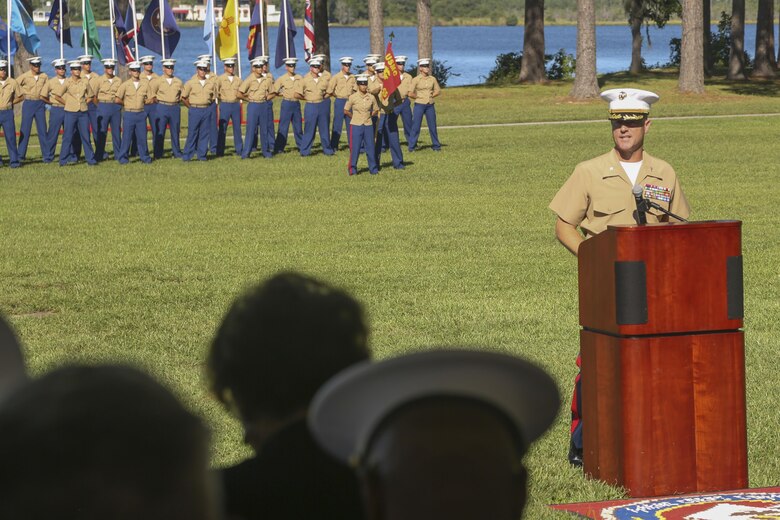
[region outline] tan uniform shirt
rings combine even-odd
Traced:
[[[236,90],[243,84],[241,78],[237,75],[232,75],[232,81],[230,80],[231,76],[226,73],[217,78],[218,92],[219,100],[223,102],[238,102],[239,100],[236,94]]]
[[[374,74],[369,77],[368,82],[368,92],[374,95],[381,91],[382,85],[381,81],[379,81],[378,75]]]
[[[372,115],[379,107],[375,96],[367,92],[365,94],[357,92],[350,96],[345,105],[344,110],[352,112],[351,125],[360,126],[372,126]]]
[[[274,83],[267,75],[264,77],[259,77],[253,73],[251,76],[242,82],[239,88],[240,92],[248,97],[250,102],[263,102],[267,101],[268,94],[273,92]]]
[[[99,84],[101,80],[101,76],[94,72],[90,72],[89,74],[82,73],[82,79],[86,79],[88,81],[94,95],[96,95],[98,91]]]
[[[326,70],[322,70],[319,75],[320,79],[325,81],[326,85],[330,83],[332,76],[330,72]]]
[[[66,78],[59,78],[58,76],[54,76],[47,81],[45,89],[41,94],[49,99],[50,102],[53,107],[64,107],[65,105],[54,99],[53,94],[63,98],[65,91],[65,86]]]
[[[345,99],[349,98],[353,93],[357,91],[355,76],[351,74],[345,74],[342,72],[336,73],[338,74],[333,75],[329,82],[327,92],[332,95],[338,98]]]
[[[39,73],[36,77],[32,72],[28,70],[16,79],[22,89],[25,100],[32,100],[30,101],[40,100],[42,93],[45,90],[48,77],[45,73]]]
[[[109,103],[115,103],[116,94],[122,82],[121,79],[115,76],[110,78],[104,74],[97,83],[97,89],[96,94],[98,102]]]
[[[156,97],[157,101],[167,104],[179,104],[184,86],[182,80],[176,77],[168,78],[163,76],[155,80],[152,86],[151,97]]]
[[[402,98],[402,99],[406,99],[411,88],[412,78],[408,73],[403,73],[401,77],[401,82],[397,89]]]
[[[65,102],[64,110],[67,112],[82,112],[87,111],[87,101],[94,96],[94,92],[87,79],[80,78],[79,80],[75,80],[72,76],[65,80],[64,89],[64,94],[61,96]]]
[[[295,84],[299,94],[303,96],[306,102],[319,102],[324,99],[324,95],[327,88],[327,82],[320,77],[316,77],[310,72],[304,76],[302,82]]]
[[[636,205],[632,191],[633,185],[620,164],[617,152],[613,149],[603,155],[577,165],[573,173],[557,193],[548,207],[567,223],[581,228],[587,238],[605,231],[608,225],[627,224],[636,224],[633,215]],[[637,185],[643,186],[644,196],[683,218],[690,216],[690,209],[675,172],[669,164],[644,152],[642,165],[637,177]],[[659,211],[651,208],[647,214],[647,223],[655,223],[664,219],[664,215]]]
[[[181,95],[182,98],[186,98],[193,107],[202,108],[211,105],[216,98],[216,82],[206,79],[202,86],[200,81],[197,77],[186,82]]]
[[[13,108],[13,100],[16,98],[20,98],[23,94],[22,88],[14,78],[7,78],[6,80],[0,83],[0,110],[7,110]]]
[[[438,95],[441,90],[438,81],[431,75],[424,77],[421,75],[417,75],[411,82],[411,86],[410,91],[414,92],[417,97],[414,99],[415,103],[424,104],[434,104],[434,96]]]
[[[143,111],[146,100],[152,98],[151,91],[152,87],[149,81],[139,78],[137,85],[132,78],[124,82],[118,89],[116,97],[122,100],[124,109],[130,112],[138,112]]]
[[[293,101],[299,101],[295,96],[295,92],[299,89],[295,88],[302,83],[302,76],[296,74],[292,76],[288,74],[284,74],[275,81],[273,88],[275,93],[281,95],[284,100]]]

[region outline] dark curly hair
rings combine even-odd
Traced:
[[[207,362],[212,391],[223,404],[236,410],[243,420],[250,421],[260,416],[283,418],[290,414],[306,409],[319,387],[339,371],[355,363],[368,359],[367,338],[368,331],[361,305],[350,295],[313,278],[297,273],[288,272],[275,275],[238,298],[229,309],[212,342]]]

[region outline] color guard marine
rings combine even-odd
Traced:
[[[139,61],[142,67],[140,75],[140,79],[145,80],[150,87],[153,87],[153,83],[160,77],[154,72],[154,64],[155,56],[151,55],[142,56]],[[148,126],[152,131],[153,136],[156,132],[156,104],[152,103],[144,106],[144,109],[143,109]]]
[[[295,73],[297,58],[292,57],[284,60],[286,72],[274,82],[274,91],[277,95],[282,97],[278,129],[275,140],[274,153],[281,153],[285,150],[289,128],[292,123],[294,139],[299,152],[302,148],[303,137],[301,108],[299,99],[296,93],[303,80],[302,76]]]
[[[415,101],[413,115],[412,129],[408,146],[408,151],[413,152],[417,145],[421,131],[423,117],[425,117],[431,138],[433,151],[440,151],[441,147],[438,137],[435,106],[435,98],[440,95],[441,89],[435,77],[430,74],[431,58],[423,58],[418,60],[418,75],[412,80],[410,89],[407,94]]]
[[[215,101],[210,107],[208,115],[209,119],[207,123],[208,137],[208,147],[209,151],[212,155],[216,155],[217,150],[218,132],[218,119],[217,115],[218,111],[218,99],[215,99]],[[205,76],[206,80],[214,84],[215,92],[218,88],[217,83],[217,77],[215,73],[212,73],[212,56],[209,54],[203,54],[198,56],[198,61],[204,61],[208,63],[209,68]],[[194,79],[197,75],[196,73],[193,77]]]
[[[162,61],[163,75],[157,78],[152,84],[151,94],[157,105],[155,110],[156,118],[154,127],[155,129],[153,151],[155,160],[160,158],[164,155],[166,129],[170,128],[171,149],[173,158],[182,158],[180,143],[181,109],[180,110],[181,97],[184,85],[181,79],[174,76],[176,59],[167,58]]]
[[[122,105],[124,113],[123,136],[118,162],[122,164],[128,164],[131,145],[134,139],[138,149],[138,154],[142,162],[151,163],[151,158],[148,150],[146,116],[144,110],[147,105],[154,102],[152,91],[154,87],[151,81],[141,78],[141,64],[137,62],[130,62],[128,66],[130,78],[119,87],[115,98],[115,102]]]
[[[267,126],[270,115],[267,106],[267,101],[275,96],[273,89],[273,81],[268,77],[263,75],[263,67],[267,62],[267,56],[258,56],[251,61],[252,72],[248,78],[242,82],[237,92],[238,97],[247,102],[247,117],[246,134],[241,155],[242,159],[247,159],[251,152],[256,135],[259,134],[259,148],[264,158],[271,158],[273,155],[268,142],[268,135]]]
[[[269,70],[269,56],[262,56],[262,77],[271,82],[270,83],[271,94],[266,102],[266,107],[267,113],[265,129],[267,137],[266,140],[266,148],[262,151],[265,153],[274,154],[275,138],[274,116],[273,99],[276,95],[274,89],[274,79],[273,75]]]
[[[95,94],[88,80],[81,79],[83,60],[75,60],[68,63],[72,76],[64,81],[64,91],[62,95],[51,94],[58,102],[63,104],[65,113],[62,145],[59,158],[60,167],[77,161],[77,154],[73,154],[71,147],[73,139],[79,139],[88,165],[95,165],[96,161],[90,139],[90,119],[88,109],[89,104],[94,105]]]
[[[232,126],[234,150],[235,155],[240,155],[243,147],[241,120],[242,105],[241,100],[237,95],[237,91],[242,82],[242,78],[236,73],[237,58],[228,58],[223,61],[224,73],[217,78],[217,87],[219,103],[218,134],[216,155],[219,157],[224,155],[228,130],[228,126]]]
[[[82,71],[80,79],[88,81],[93,93],[96,94],[98,83],[100,76],[96,73],[92,71],[92,67],[93,55],[85,54],[78,58],[81,64]],[[88,104],[89,129],[92,135],[92,141],[96,144],[96,140],[98,127],[97,116],[97,102],[95,97],[92,102]]]
[[[118,160],[121,147],[121,107],[114,101],[122,81],[115,76],[116,60],[109,58],[102,60],[105,74],[98,79],[96,92],[97,102],[97,130],[95,139],[96,145],[95,154],[98,161],[104,161],[108,156],[105,152],[109,127],[111,131],[114,159]]]
[[[330,131],[326,113],[322,107],[322,103],[330,103],[325,98],[327,84],[320,76],[320,70],[323,64],[318,60],[312,59],[309,64],[310,70],[297,87],[296,95],[298,99],[306,101],[304,112],[304,132],[302,146],[300,152],[301,156],[310,156],[315,136],[318,130],[324,155],[333,155],[334,152],[330,145]]]
[[[344,114],[344,107],[349,98],[357,89],[355,78],[350,69],[354,58],[347,56],[340,58],[341,70],[330,78],[327,92],[330,96],[335,98],[333,110],[333,117],[331,137],[331,146],[335,152],[338,150],[342,129],[344,125],[349,129],[350,121]]]
[[[20,136],[18,148],[19,161],[25,160],[33,122],[35,123],[42,155],[45,155],[47,147],[47,131],[45,103],[42,98],[42,94],[45,90],[48,79],[47,74],[41,72],[42,59],[37,56],[27,59],[31,69],[20,75],[17,79],[25,99],[22,104],[22,119],[20,129]]]
[[[199,60],[194,63],[196,67],[196,73],[194,77],[185,83],[182,93],[182,102],[189,108],[188,135],[182,157],[183,161],[190,161],[196,154],[199,161],[206,161],[209,150],[209,124],[211,116],[211,111],[216,99],[216,82],[207,80],[206,76],[210,68],[210,63],[204,60]]]
[[[17,168],[20,164],[16,140],[14,114],[14,105],[24,99],[21,87],[15,79],[8,77],[8,62],[5,60],[0,60],[0,127],[4,133],[6,143],[9,157],[9,164],[11,168]]]
[[[383,96],[385,91],[383,87],[385,63],[376,63],[375,68],[382,89],[375,95],[379,109],[379,117],[377,123],[377,128],[375,146],[375,154],[377,163],[381,168],[381,154],[384,149],[390,149],[393,166],[396,170],[404,169],[403,158],[403,154],[400,146],[398,124],[398,116],[393,110],[402,103],[400,93],[399,95],[397,88],[386,100]]]
[[[345,116],[350,117],[349,138],[350,157],[348,164],[348,175],[357,175],[357,164],[360,152],[365,151],[367,157],[370,174],[376,174],[380,171],[376,157],[374,141],[374,130],[372,119],[378,115],[379,107],[375,96],[368,92],[368,75],[362,74],[356,77],[358,91],[350,96],[344,108]]]
[[[42,94],[44,102],[50,105],[48,130],[46,137],[46,147],[43,151],[43,162],[48,163],[53,162],[54,158],[60,130],[63,129],[65,116],[64,103],[56,99],[61,99],[65,92],[66,70],[66,60],[62,59],[55,59],[51,63],[55,70],[55,76],[49,78]],[[74,162],[77,160],[75,152],[69,159]]]

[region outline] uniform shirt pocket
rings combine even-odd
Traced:
[[[597,217],[612,215],[622,212],[626,209],[625,203],[623,199],[619,197],[610,197],[606,198],[601,198],[593,202],[593,206],[594,216]]]

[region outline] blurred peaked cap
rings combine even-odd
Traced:
[[[211,61],[212,57],[210,54],[203,54],[198,56],[198,60],[202,60]]]
[[[35,57],[28,58],[27,61],[31,64],[41,65],[42,61],[41,57],[37,56],[33,56]]]
[[[360,74],[356,76],[356,82],[360,84],[360,83],[367,84],[368,82],[368,76],[364,74]]]
[[[27,375],[25,369],[21,346],[17,338],[9,324],[0,315],[0,403],[16,388],[27,380]]]
[[[320,60],[316,59],[311,59],[309,63],[310,66],[313,67],[320,67],[322,66],[322,62]]]
[[[342,64],[350,64],[354,61],[352,57],[346,56],[339,58],[339,62]]]
[[[324,54],[315,54],[311,56],[313,57],[311,58],[322,60],[320,61],[324,61],[326,57],[326,55]]]
[[[138,61],[143,64],[153,63],[155,58],[153,55],[145,55],[147,56],[142,56]]]
[[[253,66],[258,67],[262,66],[265,62],[259,57],[256,57],[250,61],[250,64]]]
[[[408,57],[404,55],[397,55],[399,56],[395,56],[395,59],[396,63],[406,63],[408,59]]]
[[[194,62],[194,65],[199,68],[209,68],[211,63],[204,60],[198,60]]]
[[[80,62],[91,63],[93,59],[93,56],[88,54],[86,54],[78,57],[77,60]]]
[[[377,63],[378,59],[372,56],[368,56],[364,58],[364,64],[371,66],[375,65]]]
[[[267,63],[269,60],[269,56],[261,55],[262,56],[257,56],[256,59],[260,59],[263,63]]]
[[[286,58],[284,61],[285,65],[295,66],[297,63],[298,59],[294,57],[290,57],[292,58]]]
[[[383,62],[379,62],[374,65],[374,69],[377,71],[382,71],[385,69],[385,65]]]
[[[176,60],[171,58],[169,59],[162,60],[162,65],[165,66],[175,66]]]
[[[223,63],[225,65],[235,65],[236,63],[236,58],[232,57],[224,60]]]
[[[420,58],[422,59],[418,59],[417,62],[418,66],[430,66],[431,62],[431,58]]]
[[[127,64],[128,69],[135,70],[140,70],[141,66],[141,63],[137,61],[134,61]]]
[[[106,67],[115,67],[118,60],[110,58],[106,58],[106,59],[101,60],[102,64]]]
[[[52,60],[51,65],[55,67],[61,66],[65,66],[67,63],[67,61],[65,59],[59,58],[57,59]]]
[[[336,458],[353,464],[361,460],[375,429],[386,416],[404,404],[424,397],[445,396],[461,396],[482,401],[502,411],[519,431],[526,448],[549,428],[557,415],[560,405],[559,393],[555,382],[544,370],[525,360],[503,354],[476,350],[457,350],[447,349],[429,351],[407,355],[379,362],[363,362],[343,370],[322,386],[313,399],[308,416],[310,429],[321,446]]]
[[[623,119],[622,114],[639,114],[643,116],[649,113],[651,105],[659,100],[659,96],[652,92],[644,90],[629,88],[623,89],[612,89],[602,92],[600,96],[605,101],[609,103],[609,107],[610,119]]]
[[[83,63],[79,60],[73,60],[68,62],[68,66],[72,69],[81,69],[81,64]]]
[[[8,63],[7,60],[0,60],[0,68],[6,68],[8,67]],[[80,65],[79,66],[80,68]]]

